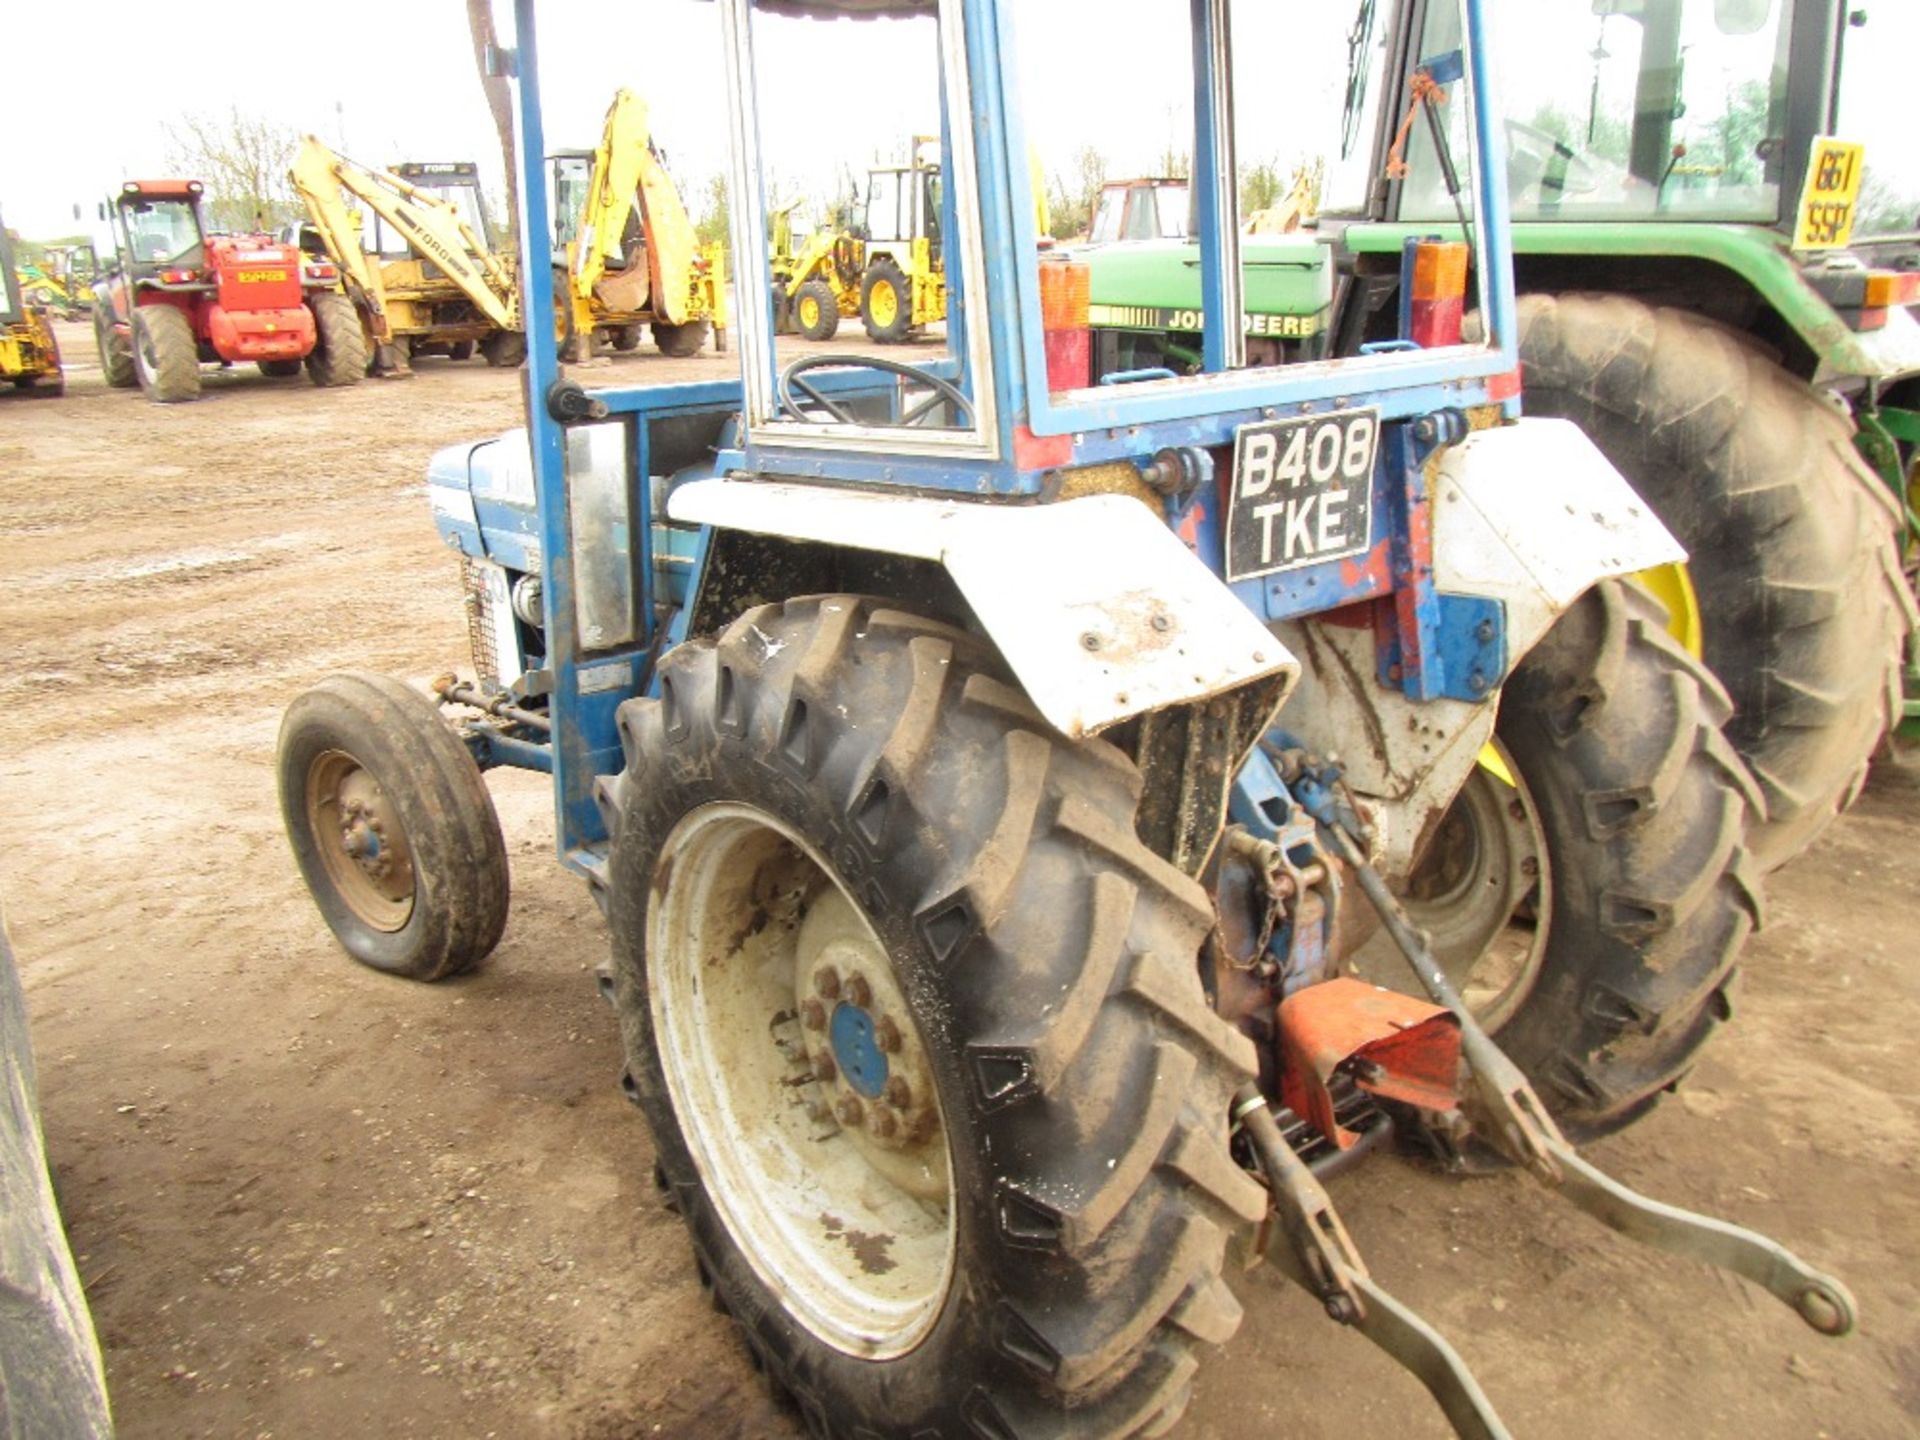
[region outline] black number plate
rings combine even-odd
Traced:
[[[1236,432],[1227,525],[1227,577],[1232,582],[1361,554],[1369,545],[1371,488],[1380,427],[1378,410],[1361,409],[1244,426]]]

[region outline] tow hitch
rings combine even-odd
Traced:
[[[1331,980],[1290,995],[1279,1008],[1283,1096],[1299,1116],[1342,1150],[1357,1138],[1334,1120],[1333,1079],[1342,1075],[1455,1149],[1476,1137],[1608,1227],[1643,1243],[1728,1270],[1766,1289],[1822,1335],[1846,1336],[1856,1325],[1856,1302],[1841,1281],[1815,1270],[1781,1245],[1749,1229],[1649,1199],[1589,1164],[1565,1139],[1523,1073],[1479,1025],[1363,849],[1367,832],[1333,765],[1294,753],[1283,776],[1293,798],[1316,821],[1320,840],[1364,893],[1434,1004],[1430,1005],[1353,980]],[[1510,1434],[1465,1363],[1441,1334],[1374,1282],[1313,1169],[1289,1146],[1263,1096],[1250,1084],[1235,1098],[1234,1121],[1247,1137],[1271,1187],[1275,1226],[1286,1244],[1268,1249],[1268,1258],[1322,1302],[1330,1318],[1355,1328],[1422,1381],[1463,1438],[1497,1440]]]

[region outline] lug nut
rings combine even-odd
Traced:
[[[882,1016],[875,1026],[875,1042],[879,1050],[889,1054],[897,1052],[900,1048],[901,1038],[899,1028],[891,1017]]]
[[[816,1079],[824,1083],[831,1083],[837,1075],[837,1066],[831,1054],[823,1052],[813,1059],[813,1074]]]
[[[892,1113],[888,1110],[876,1108],[871,1118],[869,1128],[876,1137],[886,1139],[893,1137],[898,1128],[898,1123]]]
[[[867,1007],[871,1001],[871,991],[869,985],[861,975],[856,973],[848,977],[845,986],[845,997],[849,1003],[861,1008]]]
[[[888,1080],[884,1089],[884,1097],[888,1104],[900,1109],[906,1109],[912,1104],[912,1090],[905,1078],[895,1075]]]
[[[827,966],[817,972],[815,978],[815,989],[817,994],[824,999],[832,999],[837,996],[841,988],[839,976],[833,967]]]
[[[825,1008],[819,1000],[810,998],[803,1003],[801,1010],[802,1023],[808,1029],[817,1031],[825,1028]]]
[[[838,1102],[836,1113],[841,1122],[849,1126],[858,1126],[861,1122],[864,1109],[859,1099],[847,1095]]]

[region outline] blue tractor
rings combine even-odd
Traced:
[[[480,963],[506,923],[508,865],[482,772],[504,764],[552,775],[559,855],[605,908],[613,952],[601,978],[626,1044],[622,1085],[652,1127],[660,1189],[689,1225],[700,1275],[819,1437],[1163,1434],[1180,1416],[1199,1347],[1228,1340],[1242,1313],[1222,1274],[1230,1240],[1251,1244],[1422,1379],[1463,1435],[1506,1433],[1455,1352],[1368,1276],[1320,1177],[1393,1139],[1458,1165],[1514,1163],[1617,1230],[1749,1277],[1831,1335],[1854,1324],[1846,1289],[1756,1234],[1642,1200],[1571,1148],[1644,1115],[1727,1016],[1736,953],[1759,913],[1744,843],[1753,782],[1721,734],[1726,698],[1625,575],[1682,558],[1674,538],[1570,422],[1521,418],[1507,203],[1479,0],[1462,0],[1462,46],[1425,69],[1465,115],[1476,222],[1466,240],[1408,239],[1398,333],[1346,359],[1249,364],[1238,248],[1234,24],[1259,18],[1226,0],[1172,5],[1191,64],[1202,367],[1095,374],[1083,269],[1038,244],[1018,30],[1048,10],[1005,0],[726,0],[703,6],[728,73],[731,238],[742,295],[768,295],[766,177],[791,118],[756,87],[800,28],[841,27],[823,51],[848,55],[879,31],[918,51],[942,111],[940,226],[950,297],[945,335],[911,352],[783,351],[769,304],[740,306],[737,379],[583,389],[545,332],[529,334],[528,429],[438,454],[429,478],[435,524],[464,562],[476,673],[424,695],[379,676],[337,675],[293,702],[280,735],[280,797],[295,854],[324,917],[351,955],[385,972],[431,981]],[[519,154],[545,154],[534,0],[516,0]],[[1412,876],[1465,894],[1442,934],[1407,921]],[[548,196],[530,167],[519,185],[522,233],[544,254]],[[1391,989],[1351,973],[1385,942],[1398,951]],[[525,313],[547,313],[551,275],[526,270]]]

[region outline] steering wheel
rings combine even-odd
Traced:
[[[777,395],[781,408],[794,417],[811,423],[856,425],[877,423],[856,418],[837,401],[803,378],[808,371],[831,368],[863,368],[881,371],[926,385],[934,392],[891,424],[903,427],[914,426],[931,413],[942,399],[953,406],[965,429],[975,425],[974,405],[966,395],[947,380],[916,367],[875,356],[842,356],[827,354],[801,356],[786,367],[778,378]],[[824,417],[817,412],[804,410],[793,394],[795,390],[828,414]]]

